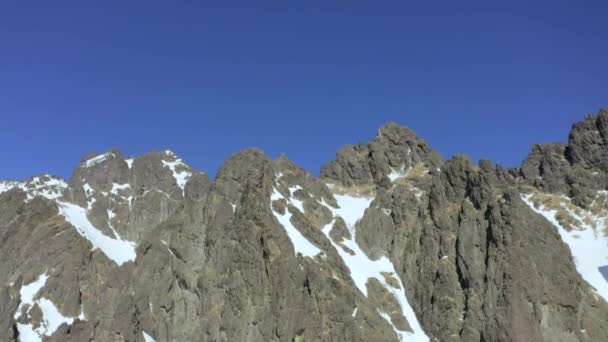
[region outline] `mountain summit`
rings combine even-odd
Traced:
[[[77,166],[69,181],[43,174],[24,181],[0,181],[0,314],[0,341],[140,341],[273,341],[277,342],[342,341],[608,341],[608,111],[602,110],[573,125],[567,144],[535,144],[520,168],[505,169],[485,159],[476,164],[462,154],[447,161],[411,130],[393,123],[386,124],[370,142],[344,146],[316,177],[282,155],[274,161],[260,149],[245,149],[228,158],[213,180],[171,151],[154,152],[138,157],[126,157],[118,150],[86,155]]]

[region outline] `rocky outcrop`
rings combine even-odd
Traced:
[[[246,149],[228,158],[213,181],[204,173],[195,170],[171,151],[154,152],[135,158],[125,158],[119,150],[85,156],[68,183],[51,176],[37,176],[25,182],[0,182],[0,258],[5,261],[0,266],[0,341],[25,341],[28,336],[43,341],[229,341],[608,341],[608,304],[580,275],[569,248],[552,223],[527,205],[521,195],[533,191],[569,196],[580,208],[598,208],[597,191],[606,189],[606,110],[575,125],[567,144],[535,145],[520,169],[507,169],[483,159],[476,165],[464,155],[446,161],[411,130],[389,122],[371,142],[345,146],[316,178],[282,155],[274,161],[259,149]]]
[[[573,198],[576,203],[582,207],[588,207],[592,201],[595,191],[605,189],[608,185],[608,139],[608,111],[602,108],[597,115],[588,115],[584,120],[573,125],[566,145],[559,143],[554,144],[534,145],[530,153],[522,164],[521,173],[524,182],[546,192],[565,194]]]
[[[597,115],[588,115],[584,120],[573,125],[568,141],[567,155],[572,164],[579,164],[586,169],[597,169],[606,172],[608,171],[608,110],[602,108]]]
[[[380,185],[387,184],[387,177],[391,172],[407,169],[419,163],[423,163],[428,168],[433,169],[439,167],[443,160],[440,155],[410,129],[405,127],[401,127],[394,123],[389,123],[378,130],[378,135],[368,144],[361,143],[354,145],[347,145],[338,151],[335,160],[324,165],[321,170],[321,177],[341,182],[345,186],[375,183]]]

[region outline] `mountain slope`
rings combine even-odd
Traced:
[[[23,182],[0,182],[0,302],[0,341],[504,341],[608,341],[607,285],[606,192],[608,188],[608,111],[602,111],[574,125],[567,144],[535,145],[520,169],[505,169],[485,159],[476,165],[463,155],[446,161],[411,130],[389,122],[371,142],[344,146],[317,178],[282,156],[273,161],[262,151],[248,148],[228,158],[213,181],[203,172],[196,171],[170,150],[127,159],[117,150],[84,157],[69,181],[42,175]]]

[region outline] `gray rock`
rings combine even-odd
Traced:
[[[407,169],[421,162],[430,169],[439,168],[443,161],[440,155],[410,129],[405,127],[401,127],[394,123],[389,123],[378,130],[377,136],[368,144],[347,145],[338,151],[335,161],[326,163],[321,170],[321,176],[341,183],[346,186],[375,183],[387,185],[386,176],[391,173],[392,169]]]
[[[22,300],[20,291],[43,274],[49,278],[34,298],[50,300],[62,315],[73,319],[71,324],[63,323],[44,341],[143,341],[144,332],[159,341],[398,341],[394,328],[404,332],[413,328],[386,287],[373,278],[367,282],[367,296],[358,289],[337,248],[350,252],[342,243],[353,238],[370,259],[389,258],[398,274],[384,274],[384,281],[396,290],[401,280],[408,300],[428,337],[439,341],[608,341],[608,304],[598,298],[576,271],[570,252],[552,225],[522,202],[519,194],[527,188],[572,196],[577,206],[589,205],[596,190],[606,189],[608,112],[603,111],[573,126],[568,144],[535,145],[520,168],[506,169],[483,158],[477,165],[461,154],[445,162],[429,145],[410,130],[389,122],[371,142],[345,146],[322,170],[318,179],[282,155],[274,161],[258,149],[246,149],[228,158],[213,181],[206,174],[192,169],[172,152],[165,151],[127,159],[118,150],[85,156],[65,188],[56,179],[44,176],[24,182],[5,182],[0,197],[0,313],[0,341],[19,341],[17,323],[42,327],[44,312],[38,304],[17,311]],[[119,265],[81,235],[58,211],[62,203],[72,203],[86,210],[88,220],[107,238],[132,241],[137,247],[135,260]],[[338,208],[333,194],[344,191],[373,194],[374,200],[354,229],[349,231],[342,219],[334,219],[329,208]],[[289,214],[294,229],[321,252],[310,256],[302,255],[276,216]],[[52,189],[52,196],[43,196],[42,189]],[[272,201],[271,196],[278,193],[284,198]]]

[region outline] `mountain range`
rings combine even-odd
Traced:
[[[608,341],[608,110],[603,109],[573,125],[566,143],[535,144],[519,168],[506,168],[482,158],[477,164],[462,154],[446,160],[412,130],[393,123],[384,125],[370,142],[345,145],[316,177],[282,155],[274,160],[257,148],[244,149],[226,160],[213,180],[169,150],[133,157],[125,156],[118,150],[85,155],[68,180],[44,174],[21,181],[0,181],[0,342],[129,341],[244,341],[300,342],[321,341],[448,341],[452,342],[531,341]]]

